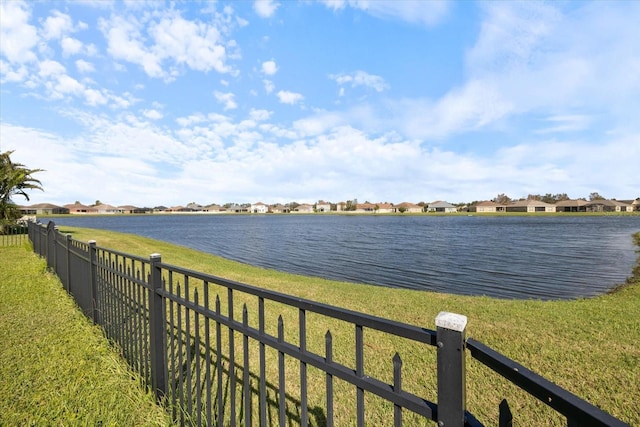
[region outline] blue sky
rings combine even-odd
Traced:
[[[46,192],[31,192],[31,203],[101,202],[150,206],[244,202],[276,203],[357,200],[394,203],[444,200],[456,202],[491,199],[501,192],[518,199],[529,194],[566,193],[575,199],[597,192],[608,198],[628,199],[640,197],[640,1],[556,2],[325,1],[189,2],[130,1],[19,2],[2,0],[0,4],[0,151],[15,150],[13,160],[45,171],[38,174]]]

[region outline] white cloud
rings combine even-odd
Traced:
[[[264,121],[269,119],[273,113],[273,112],[267,110],[259,109],[251,109],[250,114],[251,119],[257,121]]]
[[[235,95],[232,93],[223,93],[218,91],[214,91],[214,96],[218,102],[222,103],[224,106],[224,110],[235,109],[239,106],[237,104],[235,101]]]
[[[60,63],[56,61],[50,60],[44,60],[39,63],[39,75],[43,77],[48,77],[62,74],[66,73],[66,68]]]
[[[36,46],[38,40],[36,28],[28,23],[30,16],[29,6],[25,2],[12,1],[8,2],[0,2],[0,54],[6,58],[11,64],[19,64],[34,61],[37,57],[31,49]]]
[[[340,85],[350,84],[352,87],[363,86],[372,88],[378,92],[382,92],[383,90],[388,89],[388,86],[382,77],[370,74],[364,71],[359,70],[349,74],[344,73],[331,75],[328,77],[335,81]]]
[[[268,18],[272,16],[280,5],[278,2],[271,0],[255,0],[253,7],[255,11],[260,17],[264,18]]]
[[[574,114],[572,115],[557,115],[549,116],[544,120],[550,125],[536,131],[539,134],[563,132],[567,132],[580,131],[586,129],[589,125],[591,121],[591,116]]]
[[[163,118],[163,114],[159,111],[154,109],[149,109],[151,110],[143,110],[142,112],[144,116],[152,120],[158,120],[162,118]]]
[[[270,61],[266,61],[262,63],[262,72],[265,74],[270,76],[275,74],[278,70],[278,68],[275,62],[276,61],[271,60]]]
[[[275,88],[275,87],[274,83],[270,80],[266,80],[266,78],[263,82],[265,90],[266,93],[269,94],[273,92]]]
[[[93,64],[81,59],[75,61],[76,68],[77,68],[80,73],[90,73],[95,71],[95,68]]]
[[[54,9],[51,16],[47,17],[44,22],[42,28],[42,35],[44,39],[58,39],[73,30],[73,24],[70,16]]]
[[[305,98],[301,94],[288,91],[278,91],[277,95],[281,103],[294,105],[302,101]]]
[[[64,37],[61,41],[61,45],[64,56],[76,55],[82,51],[83,43],[78,40],[74,38],[68,37]]]
[[[221,33],[215,25],[199,21],[191,21],[183,18],[179,12],[168,10],[159,15],[153,15],[155,19],[148,22],[137,19],[132,16],[126,18],[117,16],[108,20],[100,19],[100,27],[107,39],[109,52],[115,59],[127,61],[141,66],[147,75],[171,80],[181,73],[179,66],[185,66],[193,70],[205,72],[214,70],[220,73],[233,72],[232,68],[227,65],[227,53]],[[165,61],[168,65],[168,70],[163,68]]]
[[[450,7],[450,3],[444,0],[434,0],[430,1],[418,0],[405,0],[401,1],[393,0],[319,0],[332,10],[339,10],[348,7],[364,11],[378,18],[387,19],[399,20],[415,24],[431,27],[441,23],[447,15]]]

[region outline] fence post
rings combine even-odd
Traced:
[[[71,260],[70,262],[71,254],[71,242],[72,238],[71,234],[66,234],[66,272],[67,272],[65,280],[65,290],[66,290],[68,294],[70,289],[71,265]]]
[[[438,421],[438,427],[464,427],[466,406],[465,353],[465,332],[467,317],[463,315],[441,311],[436,317],[437,365]]]
[[[150,272],[149,303],[150,341],[151,383],[156,395],[158,402],[161,402],[166,394],[166,338],[164,298],[158,291],[162,289],[162,270],[159,264],[161,263],[161,255],[156,253],[150,255]]]
[[[94,324],[99,324],[98,308],[97,295],[97,278],[96,269],[97,259],[96,252],[97,252],[95,239],[88,241],[89,247],[89,266],[90,288],[90,296],[92,307],[92,316]]]
[[[51,267],[56,274],[57,275],[58,275],[57,262],[57,251],[58,253],[57,244],[57,240],[59,232],[59,230],[58,226],[54,226],[53,229],[53,248],[52,263],[53,265]]]

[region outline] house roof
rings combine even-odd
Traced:
[[[540,206],[549,207],[556,206],[551,204],[537,200],[520,200],[513,202],[508,206]]]
[[[504,206],[506,205],[499,204],[495,202],[491,201],[482,201],[474,204],[471,206],[489,207],[493,207]]]
[[[455,206],[445,201],[435,201],[433,202],[428,204],[428,207],[433,208],[431,207],[435,208],[437,207],[440,208],[455,208]]]
[[[396,207],[411,208],[422,208],[419,205],[408,202],[403,202],[397,205],[396,206]]]
[[[40,204],[36,204],[29,206],[21,206],[22,208],[26,208],[45,209],[59,209],[66,208],[60,206],[48,203],[38,203]]]
[[[65,208],[72,209],[90,209],[90,207],[86,205],[79,203],[75,203],[73,204],[68,204],[64,205]]]
[[[564,207],[571,207],[575,206],[582,207],[580,206],[585,206],[589,203],[586,200],[582,199],[577,199],[573,200],[568,200],[558,201],[555,206]]]

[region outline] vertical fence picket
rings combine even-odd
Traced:
[[[177,322],[178,326],[177,331],[177,343],[178,365],[178,403],[177,407],[180,408],[180,422],[183,426],[185,422],[184,415],[184,410],[181,408],[185,408],[184,395],[184,373],[183,342],[183,336],[184,334],[182,318],[182,304],[176,304],[177,318]],[[181,296],[181,287],[178,282],[176,289],[176,295]]]
[[[251,415],[252,410],[251,399],[250,366],[249,353],[249,337],[245,332],[243,335],[243,355],[244,363],[243,370],[244,412],[244,426],[251,426]],[[248,313],[246,303],[243,306],[242,318],[243,326],[245,330],[248,328]]]
[[[222,344],[222,339],[221,322],[218,320],[221,316],[221,304],[219,296],[216,295],[215,307],[216,317],[216,356],[217,396],[217,423],[218,427],[223,427],[224,417],[223,395],[222,391],[223,389]]]
[[[363,326],[356,324],[355,329],[355,344],[356,376],[360,378],[364,377],[364,363],[363,340]],[[358,386],[357,388],[356,399],[357,423],[358,427],[364,427],[364,389]]]
[[[285,367],[284,352],[280,350],[278,352],[278,366],[279,388],[279,397],[278,401],[279,411],[279,425],[282,427],[286,427],[286,404],[285,381]],[[278,341],[280,344],[284,343],[284,324],[281,314],[278,318]]]
[[[301,425],[306,427],[308,424],[308,417],[307,394],[308,390],[307,381],[307,364],[302,359],[300,362],[300,397],[301,419]],[[299,316],[299,348],[301,353],[306,352],[306,312],[303,308],[298,310]]]
[[[333,427],[334,420],[333,397],[333,375],[327,371],[326,376],[326,423],[327,427]],[[325,360],[327,365],[331,365],[333,361],[333,345],[331,332],[327,331],[325,335]]]
[[[195,360],[196,388],[195,386],[196,402],[196,406],[197,426],[202,425],[202,399],[200,357],[200,333],[199,314],[198,310],[195,310],[194,315],[194,332],[195,336],[194,341],[195,350],[194,354]],[[197,308],[199,304],[197,287],[194,291],[194,303]]]
[[[402,390],[402,360],[399,354],[396,352],[393,358],[393,390],[395,394],[400,394]],[[394,404],[394,427],[402,427],[402,408],[399,404]]]
[[[205,387],[206,423],[207,427],[212,425],[212,409],[211,404],[212,400],[211,385],[212,380],[211,377],[211,357],[210,328],[210,316],[205,316],[204,319],[205,341]],[[209,284],[206,280],[203,284],[204,298],[204,306],[206,311],[209,312]]]
[[[265,345],[261,338],[259,345],[259,373],[260,377],[259,384],[259,408],[260,414],[259,425],[263,426],[267,424],[267,408],[266,375],[266,354]],[[259,317],[258,324],[259,333],[261,337],[265,335],[265,327],[264,298],[259,296],[258,303],[258,315]]]
[[[174,300],[169,300],[169,336],[170,344],[169,342],[170,354],[169,369],[170,387],[171,399],[172,417],[175,421],[177,418],[177,405],[176,358],[177,345],[176,332],[177,327],[174,310],[175,304]],[[174,294],[173,283],[173,277],[172,272],[169,272],[168,283],[167,283],[169,292],[172,296]]]
[[[192,338],[191,325],[191,314],[187,305],[184,306],[185,314],[185,340],[186,362],[185,372],[186,376],[186,386],[185,393],[187,401],[187,413],[189,418],[191,419],[193,412],[192,385],[192,369],[193,347],[191,343]],[[189,302],[189,277],[185,275],[183,276],[184,284],[184,299]]]
[[[229,331],[229,378],[230,400],[230,408],[231,424],[236,424],[236,382],[235,353],[234,328],[230,326]],[[228,315],[230,324],[233,324],[234,320],[234,306],[233,289],[229,288],[228,291]]]

